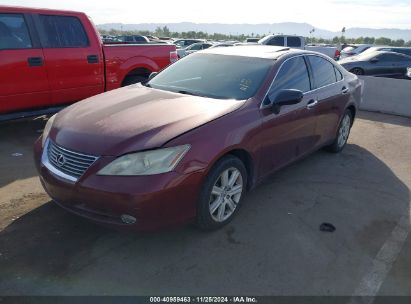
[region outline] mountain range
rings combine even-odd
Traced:
[[[173,32],[203,31],[209,34],[217,33],[238,35],[239,34],[244,34],[249,36],[258,34],[262,35],[270,33],[277,34],[290,34],[303,36],[307,37],[310,36],[329,39],[337,36],[341,36],[341,32],[328,30],[317,28],[307,23],[296,23],[292,22],[253,24],[233,24],[211,23],[202,23],[183,22],[179,23],[147,23],[133,24],[109,23],[97,25],[99,29],[109,30],[112,29],[128,31],[140,30],[143,31],[154,31],[158,27],[162,27],[166,26]],[[392,39],[403,39],[406,41],[411,40],[411,29],[382,29],[360,28],[347,28],[345,34],[346,38],[371,37],[386,37]],[[311,35],[310,32],[314,28],[316,29]]]

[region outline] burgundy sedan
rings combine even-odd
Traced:
[[[43,134],[35,144],[35,159],[43,186],[52,199],[63,208],[99,223],[142,230],[150,230],[166,226],[194,222],[202,229],[215,229],[228,223],[237,212],[245,194],[267,176],[290,163],[323,147],[332,152],[340,152],[346,144],[361,96],[362,87],[357,77],[344,69],[333,60],[318,53],[271,46],[239,46],[230,48],[215,48],[193,54],[175,63],[156,75],[146,85],[136,84],[90,98],[66,108],[48,121]]]

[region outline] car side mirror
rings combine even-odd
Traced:
[[[158,73],[159,72],[153,72],[149,75],[148,80],[148,81],[152,80]]]
[[[269,99],[272,105],[272,110],[275,114],[279,114],[280,112],[281,107],[285,105],[291,105],[296,104],[302,101],[303,97],[304,96],[302,91],[293,89],[286,89],[288,90],[283,90],[279,91],[275,96],[274,94],[269,96]]]
[[[379,61],[379,59],[377,58],[374,58],[370,59],[371,64],[372,63],[375,63]]]

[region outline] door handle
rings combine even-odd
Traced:
[[[87,62],[90,64],[94,64],[98,63],[99,59],[98,61],[98,56],[96,55],[88,55],[87,58]]]
[[[345,87],[343,87],[342,90],[342,94],[347,94],[349,91],[349,89]]]
[[[29,57],[27,60],[30,67],[42,66],[43,64],[43,58],[41,57]]]
[[[308,102],[307,107],[309,109],[310,109],[314,107],[318,104],[318,100],[312,99]]]

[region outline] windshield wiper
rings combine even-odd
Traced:
[[[187,95],[197,96],[201,96],[201,95],[191,92],[183,90],[180,90],[176,92],[179,93]]]
[[[230,98],[225,98],[221,96],[210,94],[203,94],[196,92],[192,92],[184,90],[180,90],[176,92],[179,93],[189,95],[195,96],[208,98],[221,99],[228,99]]]

